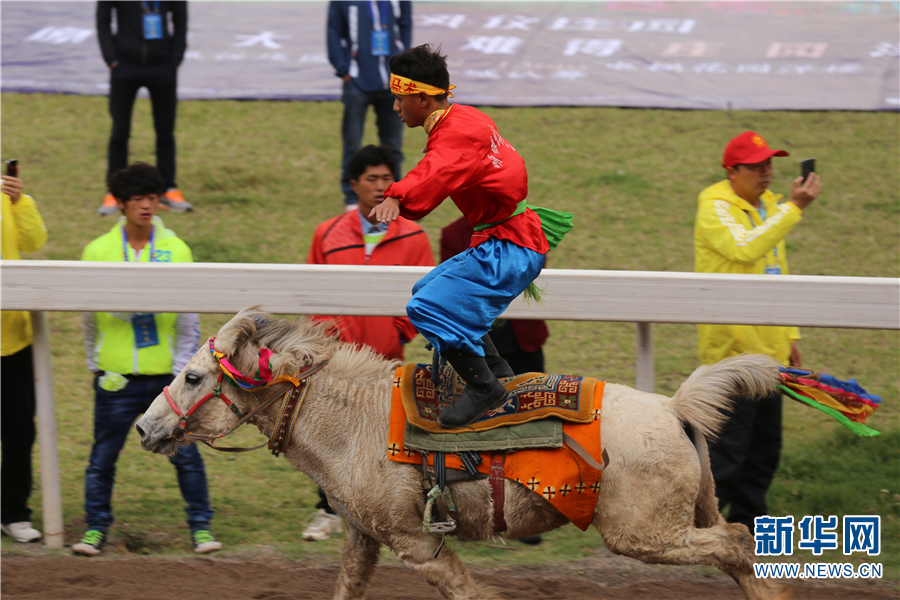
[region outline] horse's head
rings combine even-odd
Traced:
[[[292,322],[277,319],[255,307],[243,310],[221,328],[212,345],[205,342],[168,388],[156,398],[142,418],[135,425],[144,449],[158,453],[173,454],[179,446],[191,443],[191,436],[217,436],[227,431],[239,421],[239,414],[245,414],[257,404],[251,392],[242,388],[223,375],[223,363],[240,377],[240,373],[255,373],[264,366],[271,369],[270,377],[277,377],[312,364],[318,358],[327,358],[337,340],[325,333],[326,325],[314,325],[304,320]],[[266,348],[265,357],[260,348]]]

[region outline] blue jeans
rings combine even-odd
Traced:
[[[99,387],[95,378],[94,442],[85,478],[85,519],[89,529],[107,531],[114,521],[111,506],[111,500],[115,479],[116,461],[134,422],[173,379],[172,375],[132,376],[127,386],[118,392],[107,392]],[[209,501],[207,481],[203,460],[196,445],[183,446],[169,461],[175,466],[182,496],[187,503],[186,511],[191,532],[210,528],[210,522],[214,514]]]
[[[397,114],[393,110],[394,97],[389,90],[381,90],[373,92],[367,92],[359,88],[354,79],[343,83],[342,101],[344,106],[342,125],[342,137],[343,145],[341,187],[344,194],[344,202],[349,205],[358,203],[358,197],[351,187],[348,166],[351,159],[361,148],[366,117],[369,106],[373,106],[376,114],[376,123],[380,144],[393,150],[395,155],[394,180],[398,181],[401,177],[401,167],[404,157],[402,150],[402,137],[404,125]]]

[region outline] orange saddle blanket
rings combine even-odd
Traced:
[[[541,495],[581,530],[586,530],[591,523],[599,494],[601,473],[565,445],[561,448],[547,448],[518,450],[507,455],[505,463],[505,477],[521,484],[533,492]],[[388,448],[389,460],[397,462],[421,465],[423,456],[417,451],[404,447],[404,435],[408,415],[409,397],[404,401],[404,395],[413,394],[414,387],[409,379],[422,378],[415,364],[397,368],[393,381]],[[593,457],[598,460],[602,454],[600,430],[603,389],[604,383],[593,379],[589,397],[581,398],[588,421],[584,423],[563,422],[563,431]],[[492,452],[481,452],[482,462],[476,467],[480,473],[489,474]],[[453,454],[446,454],[446,468],[464,469],[461,459]],[[433,465],[433,454],[429,454],[428,464]],[[444,434],[449,432],[438,427],[437,431]],[[458,430],[470,433],[470,429]],[[496,426],[509,426],[501,423]]]

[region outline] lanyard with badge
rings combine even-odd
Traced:
[[[770,275],[781,275],[781,267],[778,261],[778,250],[777,245],[773,247],[770,261],[769,258],[770,254],[766,254],[767,261],[765,269],[765,274]],[[760,199],[760,206],[757,210],[763,222],[765,222],[767,215],[765,205]],[[752,217],[748,211],[746,211],[750,220],[751,225],[754,229],[756,226],[753,221]]]
[[[142,1],[143,14],[143,34],[145,40],[157,40],[163,38],[163,21],[159,1]]]
[[[388,56],[389,52],[388,11],[388,1],[383,1],[376,3],[375,0],[370,0],[368,4],[373,23],[372,40],[372,47],[371,52],[373,56]]]
[[[140,349],[158,345],[159,340],[154,313],[133,313],[131,317],[131,322],[133,329],[136,348]],[[122,229],[123,251],[124,262],[129,262],[129,248],[127,234],[124,227]],[[151,228],[150,241],[150,249],[149,262],[155,262],[155,226]]]

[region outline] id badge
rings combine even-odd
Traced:
[[[143,15],[143,20],[144,40],[153,40],[162,39],[163,35],[163,28],[162,15],[158,13],[148,13]]]
[[[767,265],[765,271],[765,275],[781,275],[781,267],[778,265]]]
[[[159,344],[158,334],[153,313],[142,313],[133,315],[131,321],[134,331],[135,344],[138,349],[154,346]]]
[[[372,31],[372,56],[389,56],[389,35],[387,31]]]

